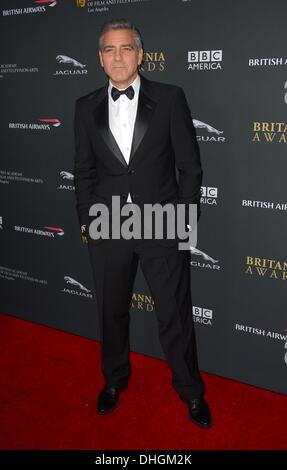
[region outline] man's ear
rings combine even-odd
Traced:
[[[139,65],[141,64],[143,60],[143,56],[144,52],[142,48],[139,50],[138,65]]]
[[[100,50],[99,53],[99,57],[101,66],[103,67],[103,65],[102,54]]]

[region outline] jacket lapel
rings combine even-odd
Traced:
[[[108,100],[108,83],[102,89],[98,97],[97,104],[94,110],[95,123],[105,142],[117,159],[126,167],[130,166],[132,160],[135,156],[138,148],[146,133],[153,115],[156,106],[156,102],[150,98],[149,81],[140,74],[141,82],[139,92],[138,105],[132,142],[129,164],[128,165],[109,127]]]

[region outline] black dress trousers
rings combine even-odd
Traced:
[[[158,322],[160,342],[167,361],[172,371],[172,384],[182,400],[186,401],[204,396],[205,385],[200,375],[198,364],[190,285],[190,252],[178,250],[177,244],[170,247],[160,246],[154,240],[118,239],[110,239],[96,243],[89,235],[88,240],[88,246],[96,292],[101,340],[101,367],[107,386],[123,387],[127,385],[131,371],[129,356],[130,347],[129,340],[129,329],[130,317],[129,308],[132,296],[134,283],[139,262],[155,303],[155,309]]]

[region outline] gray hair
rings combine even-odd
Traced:
[[[122,18],[123,19],[115,19],[105,22],[102,26],[99,37],[99,50],[102,50],[103,44],[103,38],[104,34],[110,31],[115,30],[125,29],[130,30],[132,31],[137,49],[139,50],[143,47],[143,43],[141,35],[138,29],[132,24],[128,21],[126,19]]]

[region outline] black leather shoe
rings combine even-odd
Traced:
[[[205,399],[196,398],[187,402],[190,418],[193,423],[198,425],[199,426],[204,428],[208,428],[212,426],[212,424],[211,413],[208,404],[203,400]]]
[[[96,410],[99,414],[104,414],[108,413],[112,411],[116,408],[119,403],[119,401],[120,391],[121,391],[127,388],[127,387],[120,388],[114,387],[104,387],[104,388],[100,393],[98,399]]]

